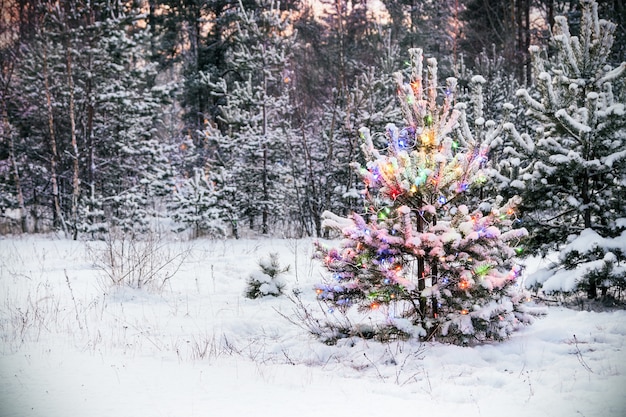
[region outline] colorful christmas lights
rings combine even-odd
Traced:
[[[509,259],[520,247],[518,241],[513,248],[501,237],[512,225],[510,218],[515,215],[515,198],[503,205],[498,202],[490,202],[488,211],[472,210],[462,203],[472,201],[473,192],[489,181],[481,167],[487,162],[486,148],[480,148],[465,134],[470,128],[453,129],[457,124],[465,121],[452,106],[452,90],[447,86],[443,107],[436,102],[436,76],[427,80],[428,94],[422,94],[423,82],[419,70],[409,86],[399,81],[398,90],[410,126],[400,129],[390,123],[385,129],[389,146],[383,151],[376,150],[367,129],[360,129],[367,168],[357,169],[366,185],[367,217],[354,213],[344,222],[330,220],[327,224],[344,235],[342,252],[317,248],[335,278],[332,284],[317,289],[318,298],[343,311],[351,305],[359,306],[372,317],[390,313],[393,306],[404,310],[401,314],[423,329],[434,332],[446,329],[446,337],[455,332],[464,333],[450,323],[464,315],[469,315],[463,322],[488,321],[481,324],[495,332],[501,324],[500,312],[478,312],[493,300],[500,302],[507,299],[507,287],[514,284],[520,272],[515,268],[510,269]]]

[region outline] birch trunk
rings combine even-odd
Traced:
[[[76,241],[78,232],[78,203],[80,195],[79,159],[79,152],[76,135],[75,108],[75,99],[73,78],[72,55],[69,40],[66,46],[66,63],[67,79],[69,95],[69,109],[70,129],[71,143],[73,155],[72,197],[71,204],[71,216],[72,238]]]
[[[59,157],[54,126],[54,118],[52,106],[52,100],[49,82],[48,71],[48,58],[45,46],[43,49],[43,77],[47,108],[48,120],[50,156],[50,181],[52,190],[53,208],[53,227],[57,230],[60,226],[66,234],[67,231],[61,208],[58,181],[58,173],[57,175]]]

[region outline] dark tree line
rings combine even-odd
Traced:
[[[538,0],[418,0],[384,1],[384,12],[369,9],[365,0],[282,1],[274,3],[264,0],[98,0],[92,1],[0,0],[0,129],[0,207],[5,231],[34,232],[59,229],[71,236],[99,237],[113,226],[136,232],[164,224],[164,218],[173,218],[182,229],[193,229],[195,235],[210,234],[239,235],[243,230],[304,235],[321,235],[321,215],[326,209],[341,214],[360,209],[359,183],[349,164],[360,158],[358,130],[363,124],[381,133],[388,122],[402,122],[390,74],[397,70],[410,71],[406,64],[407,49],[417,47],[438,58],[440,77],[457,76],[461,87],[469,90],[471,75],[489,69],[494,80],[484,91],[490,98],[485,111],[502,112],[503,92],[531,82],[529,45],[547,41],[555,15],[566,15],[574,33],[581,16],[578,1]],[[599,3],[600,15],[611,19],[618,25],[611,59],[617,63],[624,57],[624,3],[618,0]]]

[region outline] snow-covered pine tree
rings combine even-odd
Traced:
[[[284,197],[292,192],[291,187],[293,183],[289,167],[289,137],[294,136],[291,130],[290,118],[294,113],[290,99],[289,59],[294,39],[294,35],[288,33],[288,18],[282,15],[277,3],[266,1],[256,10],[245,10],[242,6],[238,11],[236,41],[233,49],[227,53],[228,73],[237,79],[231,82],[224,78],[209,83],[213,95],[222,97],[225,103],[220,108],[219,122],[223,128],[222,134],[213,129],[208,129],[205,136],[216,155],[210,166],[224,168],[237,186],[237,201],[228,203],[236,207],[238,218],[247,218],[251,229],[256,229],[259,221],[261,234],[269,233],[271,224],[279,220],[286,211],[284,205],[277,202],[292,202],[296,199]]]
[[[246,298],[254,299],[267,296],[279,296],[283,294],[286,283],[281,274],[289,271],[290,265],[284,266],[280,265],[277,253],[270,253],[267,258],[260,259],[258,263],[261,271],[255,271],[251,273],[247,281],[247,285],[245,291]]]
[[[168,164],[155,131],[161,106],[167,93],[167,88],[153,86],[155,68],[144,61],[143,56],[148,47],[148,30],[139,26],[139,10],[133,7],[125,8],[104,0],[89,2],[68,2],[47,8],[35,39],[24,50],[25,54],[16,70],[21,96],[16,102],[12,118],[19,145],[21,175],[28,179],[25,201],[33,212],[41,212],[41,216],[53,219],[51,227],[71,231],[74,238],[79,231],[95,237],[105,232],[108,224],[139,228],[145,225],[150,212],[151,182],[163,179]]]
[[[157,137],[157,129],[160,119],[160,111],[168,99],[170,86],[165,85],[153,86],[156,67],[143,61],[144,54],[149,50],[149,30],[129,23],[137,18],[138,10],[132,9],[114,18],[106,18],[90,27],[85,28],[85,37],[90,46],[83,51],[86,68],[94,68],[82,74],[81,82],[84,86],[86,114],[84,123],[90,127],[84,130],[84,193],[86,197],[80,205],[91,212],[91,202],[99,199],[105,215],[103,220],[110,226],[119,227],[128,232],[141,233],[151,229],[157,203],[160,198],[157,188],[171,176],[171,168],[167,156],[167,146]],[[86,231],[92,227],[87,217],[81,220],[81,228]]]
[[[485,181],[480,198],[485,195],[501,195],[507,199],[519,193],[517,189],[511,186],[512,181],[517,179],[518,168],[523,158],[515,148],[509,135],[503,134],[502,126],[514,119],[517,127],[524,129],[523,123],[525,119],[517,116],[523,115],[523,111],[514,107],[515,92],[521,87],[514,75],[505,70],[504,58],[498,55],[494,44],[490,54],[485,50],[476,58],[473,65],[466,67],[462,55],[455,68],[455,76],[459,82],[457,101],[470,104],[465,113],[469,124],[475,126],[475,133],[480,141],[487,147],[489,160],[484,171],[486,176],[489,180]],[[486,130],[483,125],[492,125]]]
[[[172,219],[180,226],[175,230],[178,232],[191,230],[193,239],[204,236],[225,236],[225,227],[224,223],[220,218],[220,211],[213,184],[209,181],[206,174],[203,169],[195,169],[192,177],[184,179],[180,183],[176,185],[176,190],[172,196],[172,200],[168,205],[168,210],[171,214]]]
[[[481,170],[486,160],[486,151],[468,125],[464,113],[464,106],[452,106],[457,79],[449,78],[444,88],[445,94],[439,98],[436,59],[427,60],[427,80],[423,79],[422,50],[411,49],[412,71],[410,83],[404,83],[400,74],[396,75],[400,100],[407,126],[401,129],[390,123],[386,128],[387,148],[385,152],[377,150],[367,128],[361,128],[366,165],[354,164],[364,183],[364,213],[354,213],[346,219],[326,212],[324,225],[339,232],[344,237],[337,249],[317,243],[317,254],[332,274],[330,279],[317,287],[318,296],[333,312],[349,318],[357,310],[365,311],[375,327],[366,330],[358,326],[347,329],[332,328],[334,333],[323,336],[333,339],[358,334],[381,337],[429,337],[461,344],[505,338],[522,323],[531,320],[522,304],[526,295],[515,286],[521,269],[513,261],[516,246],[527,233],[525,229],[513,229],[518,197],[504,202],[500,197],[492,203],[484,202],[478,207],[467,207],[468,197],[484,180]],[[483,121],[476,124],[486,130],[485,135],[493,134],[494,124]]]
[[[512,184],[523,192],[524,202],[522,209],[527,226],[532,232],[529,248],[531,252],[545,254],[552,250],[560,250],[558,262],[526,281],[532,285],[543,285],[544,291],[573,292],[586,289],[589,298],[595,298],[599,286],[604,296],[609,288],[624,289],[626,279],[626,129],[624,77],[626,73],[626,61],[613,68],[608,61],[613,41],[614,24],[598,18],[597,3],[590,0],[583,0],[579,34],[572,37],[566,17],[560,16],[555,19],[552,42],[554,53],[547,57],[539,46],[530,47],[536,90],[519,89],[517,95],[527,110],[527,115],[534,123],[534,136],[519,133],[512,124],[505,125],[514,139],[519,157],[518,176]]]

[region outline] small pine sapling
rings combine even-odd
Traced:
[[[255,271],[251,273],[248,279],[245,294],[247,298],[254,299],[267,296],[279,296],[283,294],[286,283],[281,275],[289,271],[291,265],[281,266],[279,262],[277,253],[271,253],[268,258],[262,258],[258,263],[261,271]]]

